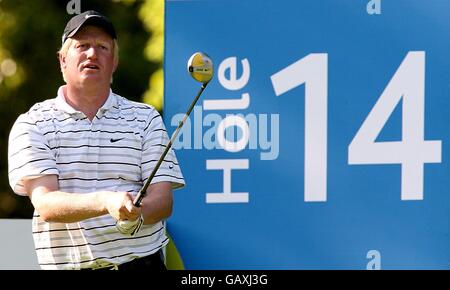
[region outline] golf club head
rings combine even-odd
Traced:
[[[188,71],[195,80],[204,84],[208,83],[212,78],[214,73],[213,62],[207,54],[200,52],[195,52],[189,59],[187,65]]]

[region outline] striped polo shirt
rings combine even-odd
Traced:
[[[83,113],[72,108],[65,100],[62,87],[60,87],[56,98],[35,104],[28,112],[19,116],[10,132],[8,157],[10,185],[17,194],[26,195],[23,184],[23,179],[53,174],[58,176],[60,190],[65,192],[84,193],[99,191],[127,191],[135,196],[151,172],[169,140],[162,118],[152,106],[146,104],[134,102],[115,94],[111,91],[106,101],[91,122]],[[35,210],[32,223],[33,238],[39,263],[42,269],[73,269],[101,267],[111,263],[119,264],[154,253],[168,243],[168,238],[165,234],[165,221],[150,225],[144,225],[135,236],[122,235],[115,227],[116,220],[109,214],[75,223],[49,223],[40,218],[39,213]],[[174,189],[184,186],[184,180],[174,152],[170,150],[151,183],[166,181],[171,182]]]

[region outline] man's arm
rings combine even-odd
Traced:
[[[150,185],[147,189],[147,193],[145,197],[142,201],[141,207],[144,218],[144,224],[153,224],[161,220],[168,218],[172,214],[173,200],[173,195],[171,182],[159,182]]]
[[[124,192],[112,192],[108,191],[87,193],[70,193],[59,191],[58,179],[56,175],[47,175],[39,177],[24,180],[24,185],[33,205],[41,218],[48,222],[72,223],[110,213],[116,220],[135,220],[140,214],[140,209],[133,206],[131,194]]]

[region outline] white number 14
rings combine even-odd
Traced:
[[[441,141],[424,141],[424,130],[425,52],[419,52],[409,52],[399,67],[351,142],[348,148],[348,163],[353,165],[362,164],[401,164],[401,200],[423,200],[424,163],[441,163]],[[326,196],[327,116],[327,54],[311,54],[270,76],[277,97],[305,83],[305,188],[304,197],[305,201],[326,201]],[[376,142],[378,136],[401,99],[402,101],[402,141]]]

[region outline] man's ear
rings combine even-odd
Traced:
[[[113,72],[113,74],[116,70],[118,66],[118,59],[115,59],[114,61]]]
[[[66,68],[66,60],[65,62],[66,57],[61,55],[62,54],[59,54],[59,59],[61,71],[62,70]]]

